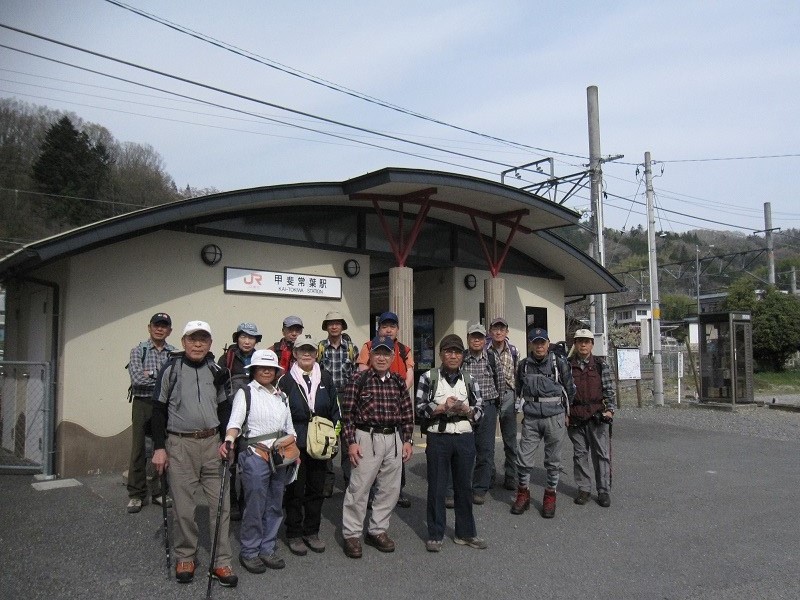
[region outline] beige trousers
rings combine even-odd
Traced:
[[[368,532],[374,536],[388,529],[390,517],[400,495],[402,464],[402,441],[399,433],[389,434],[371,434],[356,429],[356,441],[360,446],[363,455],[357,467],[353,467],[343,503],[342,531],[345,538],[358,537],[362,534],[367,510],[367,505],[371,486],[375,481],[377,489],[373,500]]]
[[[209,507],[209,530],[211,537],[210,548],[213,542],[221,485],[220,472],[221,460],[218,454],[219,439],[216,435],[201,440],[168,435],[166,446],[169,461],[167,473],[172,494],[175,521],[174,538],[174,552],[176,560],[183,561],[196,560],[198,541],[198,526],[195,520],[195,510],[199,492],[204,493]],[[230,494],[225,492],[223,499],[216,558],[214,567],[231,566],[231,548],[229,536],[229,510]]]

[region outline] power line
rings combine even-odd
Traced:
[[[52,43],[147,72],[233,97],[311,118],[334,125],[367,133],[380,137],[465,158],[513,169],[513,165],[449,150],[387,134],[382,134],[373,130],[355,125],[342,122],[255,98],[178,76],[83,48],[1,23],[0,27]],[[14,50],[18,49],[2,46]],[[220,105],[209,103],[216,106]]]
[[[105,0],[109,3],[179,32],[247,59],[312,83],[391,110],[443,126],[519,148],[538,152],[588,160],[587,157],[533,146],[508,140],[449,123],[405,108],[309,74],[219,40],[126,4],[115,0]]]

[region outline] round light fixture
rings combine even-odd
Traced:
[[[219,263],[222,258],[222,252],[219,246],[215,244],[207,244],[202,248],[200,253],[202,261],[209,266],[213,266]]]
[[[345,273],[348,277],[353,278],[357,276],[360,272],[360,265],[358,261],[354,259],[349,259],[344,262],[344,269]]]
[[[477,285],[477,280],[474,274],[467,274],[464,278],[464,284],[466,288],[470,290],[474,289]]]

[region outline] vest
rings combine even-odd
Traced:
[[[450,386],[448,382],[440,376],[437,383],[433,398],[430,401],[438,405],[444,404],[449,396],[453,396],[467,404],[469,400],[468,388],[463,373],[454,386]],[[452,420],[446,416],[440,417],[438,416],[433,418],[431,422],[426,429],[426,433],[447,433],[452,434],[471,433],[473,429],[469,419],[465,417],[458,417]]]
[[[570,415],[577,419],[588,419],[594,414],[603,409],[603,394],[601,373],[605,365],[591,354],[585,368],[581,368],[580,359],[575,357],[570,361],[573,379],[576,386],[576,392],[574,402],[570,409]]]

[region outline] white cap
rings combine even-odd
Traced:
[[[594,334],[588,329],[580,329],[575,332],[573,339],[589,339],[594,341]]]
[[[245,367],[246,370],[256,366],[272,367],[278,370],[278,376],[283,374],[284,370],[280,365],[276,354],[272,350],[266,349],[259,349],[254,352],[250,360],[250,364]]]
[[[199,331],[203,331],[211,335],[211,329],[207,322],[197,321],[189,321],[184,328],[182,333],[182,337],[192,334]]]

